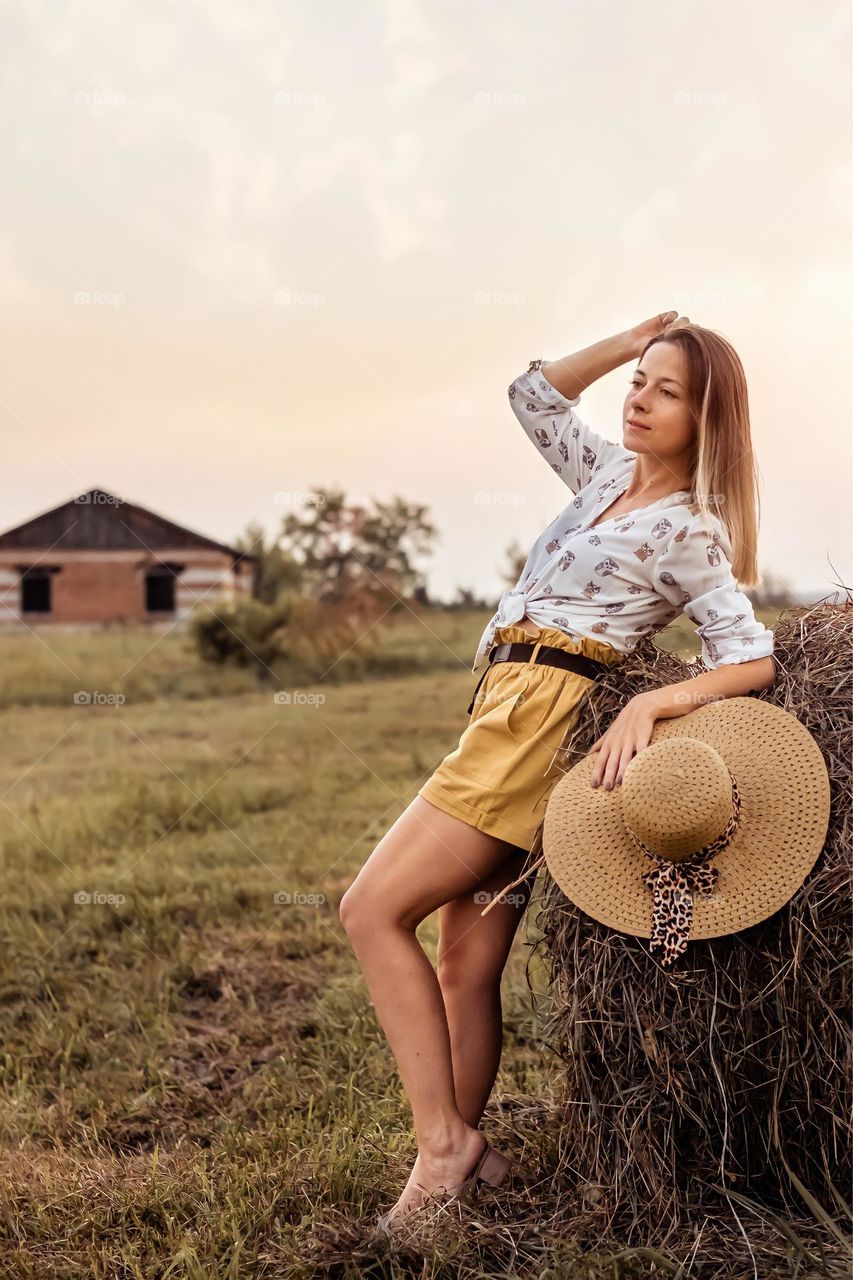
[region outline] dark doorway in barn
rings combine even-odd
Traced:
[[[145,573],[145,610],[150,613],[165,613],[174,612],[176,607],[176,577],[183,567],[181,566],[164,563],[153,567]]]
[[[21,613],[50,613],[52,608],[52,571],[47,568],[25,569],[20,580],[21,596]]]

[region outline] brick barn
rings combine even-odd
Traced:
[[[253,556],[202,535],[103,490],[93,489],[0,534],[0,623],[8,626],[41,624],[180,623],[200,598],[209,604],[224,599],[231,601],[250,594]]]

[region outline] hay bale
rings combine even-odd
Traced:
[[[692,943],[670,972],[648,951],[648,941],[615,932],[572,906],[547,874],[536,920],[551,976],[543,1033],[564,1064],[557,1104],[565,1162],[560,1171],[561,1185],[589,1216],[659,1236],[692,1227],[698,1210],[733,1211],[741,1194],[777,1213],[812,1213],[838,1239],[837,1219],[850,1220],[844,1197],[851,1182],[850,1117],[850,1039],[851,685],[853,681],[853,605],[848,601],[785,611],[775,625],[776,684],[754,694],[795,714],[815,737],[824,755],[831,783],[831,821],[825,847],[801,890],[774,916],[736,935]],[[631,695],[692,676],[697,668],[645,641],[615,673],[590,689],[579,725],[564,741],[556,762],[563,773],[587,753]],[[531,853],[531,862],[541,852],[541,826]]]

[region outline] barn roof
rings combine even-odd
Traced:
[[[95,488],[0,534],[0,549],[32,548],[58,550],[120,550],[213,549],[248,560],[256,558],[234,547],[206,537],[145,508],[128,502],[105,490]]]

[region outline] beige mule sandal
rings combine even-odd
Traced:
[[[510,1161],[505,1155],[494,1148],[486,1141],[485,1147],[473,1171],[463,1183],[460,1189],[449,1199],[470,1200],[476,1191],[478,1182],[482,1181],[492,1186],[498,1186],[510,1168]]]
[[[476,1193],[478,1182],[483,1182],[495,1187],[499,1185],[510,1168],[510,1161],[505,1155],[494,1148],[486,1141],[485,1146],[477,1162],[469,1176],[464,1180],[459,1189],[447,1198],[446,1203],[457,1201],[469,1202]],[[400,1213],[392,1219],[390,1210],[377,1219],[376,1231],[388,1233],[400,1219],[408,1217],[410,1213]]]

